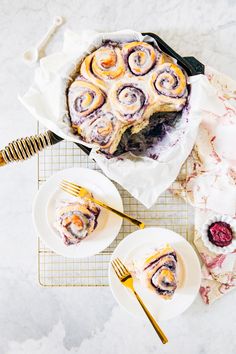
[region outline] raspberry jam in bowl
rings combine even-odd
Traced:
[[[208,237],[210,242],[215,245],[219,247],[223,247],[228,246],[232,243],[233,237],[233,232],[230,225],[228,223],[220,221],[216,221],[209,226],[208,231]]]
[[[223,216],[218,215],[211,218],[203,225],[202,234],[202,239],[205,246],[212,252],[218,254],[225,254],[233,252],[236,248],[236,220],[228,216],[223,215]]]

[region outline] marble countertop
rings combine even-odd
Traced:
[[[36,158],[23,163],[5,167],[0,172],[0,348],[0,354],[65,354],[84,353],[143,354],[165,353],[200,354],[235,353],[236,347],[235,327],[236,313],[234,307],[236,292],[232,292],[211,306],[206,306],[199,297],[185,313],[177,318],[161,324],[170,339],[169,344],[163,347],[148,323],[136,321],[116,304],[108,288],[42,288],[37,283],[37,260],[36,251],[37,239],[32,225],[31,214],[32,201],[37,188],[36,177]],[[0,85],[0,140],[2,147],[15,138],[34,134],[37,124],[16,98],[25,91],[32,79],[33,69],[26,66],[22,60],[22,52],[35,43],[45,31],[55,14],[65,16],[68,27],[77,31],[85,27],[98,30],[115,30],[125,28],[156,32],[182,55],[191,55],[236,79],[236,2],[232,0],[190,1],[184,0],[116,1],[43,0],[0,1]],[[48,48],[48,53],[58,49],[63,30],[59,30]]]

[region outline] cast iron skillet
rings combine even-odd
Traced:
[[[48,146],[56,144],[63,140],[63,139],[51,131],[47,131],[42,134],[20,139],[14,141],[0,151],[0,166],[2,166],[15,161],[25,160],[42,150]],[[153,33],[143,33],[143,35],[148,35],[154,38],[161,50],[167,54],[175,58],[180,66],[184,69],[189,76],[204,74],[204,65],[197,60],[196,58],[192,57],[182,57],[178,54],[161,39],[160,37]],[[78,143],[75,143],[78,147],[82,149],[86,154],[90,154],[90,149],[87,147]]]

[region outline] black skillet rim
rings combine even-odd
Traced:
[[[180,64],[190,77],[191,76],[200,74],[204,74],[204,65],[200,62],[194,57],[183,57],[181,56],[177,53],[168,45],[156,34],[150,32],[146,32],[141,34],[144,36],[147,35],[153,38],[154,38],[161,50],[167,54],[168,54],[176,59],[178,64]]]

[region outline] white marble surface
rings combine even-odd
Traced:
[[[234,307],[236,293],[232,292],[211,306],[205,306],[199,297],[188,311],[181,316],[162,325],[171,342],[163,348],[149,324],[136,321],[117,306],[108,288],[56,288],[52,289],[40,288],[37,281],[36,239],[31,220],[31,205],[36,189],[36,159],[24,163],[0,169],[0,354],[68,354],[77,353],[150,354],[154,353],[211,354],[223,353],[232,354],[236,352],[236,341],[235,332],[236,314]],[[191,1],[157,0],[141,1],[51,0],[40,1],[36,0],[1,0],[0,5],[0,99],[0,141],[2,147],[14,138],[34,133],[35,129],[35,122],[17,100],[18,93],[23,93],[30,83],[33,71],[24,64],[21,59],[23,51],[35,43],[45,31],[55,14],[64,15],[67,19],[67,25],[76,31],[85,27],[100,30],[115,30],[128,27],[138,30],[156,32],[182,55],[193,55],[236,79],[236,2],[232,0]],[[57,50],[63,31],[59,31],[47,51]]]

